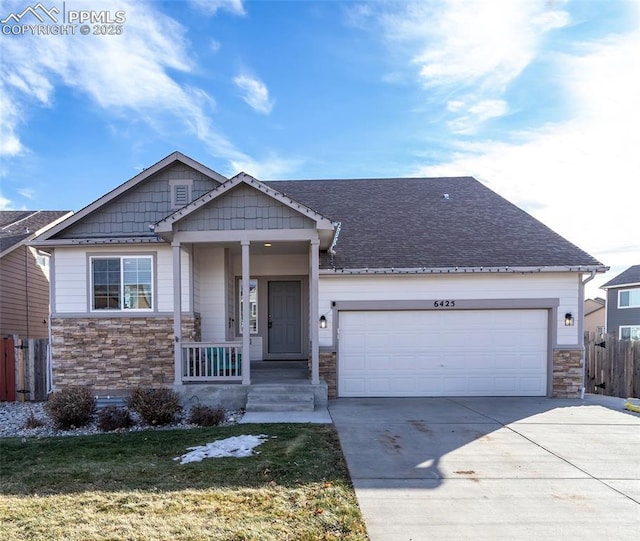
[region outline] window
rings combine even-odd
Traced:
[[[619,330],[620,332],[620,339],[625,340],[640,340],[640,326],[620,326]]]
[[[92,275],[92,310],[153,310],[152,293],[153,289],[152,276],[152,256],[135,256],[133,257],[95,257],[91,259]]]
[[[258,331],[258,288],[256,279],[250,279],[249,286],[249,303],[250,307],[249,326],[251,334],[256,334]],[[243,333],[242,325],[243,319],[243,306],[242,283],[241,278],[239,281],[239,299],[240,329],[240,334]]]
[[[629,290],[620,290],[618,293],[618,308],[634,308],[640,307],[640,289],[633,289]]]

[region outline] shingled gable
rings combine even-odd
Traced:
[[[264,183],[245,173],[241,172],[226,182],[218,186],[159,222],[155,226],[155,233],[164,238],[168,237],[179,223],[187,220],[212,203],[222,200],[226,195],[235,191],[244,185],[268,197],[312,223],[316,229],[333,232],[336,224],[318,212],[295,200],[273,187],[269,187]]]
[[[53,244],[52,240],[59,236],[65,231],[80,223],[89,216],[110,204],[126,193],[168,168],[179,163],[191,168],[218,183],[224,183],[229,179],[178,151],[177,150],[109,192],[76,213],[70,218],[52,228],[38,238],[34,244]]]
[[[321,253],[321,268],[333,272],[446,272],[589,271],[594,270],[601,272],[607,269],[601,263],[472,177],[453,177],[449,178],[417,178],[273,181],[264,183],[342,223],[334,253]]]

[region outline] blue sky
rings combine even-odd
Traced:
[[[0,209],[79,209],[173,151],[181,151],[227,176],[242,170],[262,179],[473,175],[612,268],[596,285],[640,260],[640,3],[636,1],[490,0],[390,1],[268,1],[216,0],[164,1],[48,0],[41,5],[61,11],[125,12],[121,35],[39,35],[0,35]],[[23,0],[1,2],[0,21],[38,3]],[[38,23],[29,12],[19,24]]]

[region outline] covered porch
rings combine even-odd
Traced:
[[[174,365],[174,386],[207,386],[224,385],[249,386],[256,383],[253,372],[259,365],[264,372],[275,362],[303,361],[307,366],[306,383],[320,385],[318,284],[320,251],[329,249],[334,239],[336,224],[246,175],[242,174],[155,225],[155,232],[172,246]],[[185,319],[194,319],[193,329],[184,326]]]

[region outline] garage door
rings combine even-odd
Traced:
[[[338,394],[343,397],[392,396],[541,396],[546,395],[547,375],[547,312],[543,310],[460,310],[453,311],[340,311],[339,317]]]

